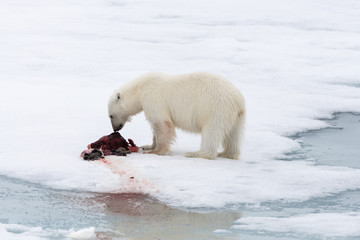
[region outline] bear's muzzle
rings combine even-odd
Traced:
[[[121,125],[115,126],[113,124],[112,128],[113,127],[114,132],[121,130],[123,128],[123,124],[119,124]]]

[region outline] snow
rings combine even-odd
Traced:
[[[223,234],[230,233],[230,231],[222,229],[217,229],[213,231],[214,233],[219,234]]]
[[[290,4],[285,0],[263,1],[162,1],[84,1],[51,1],[35,0],[30,2],[3,0],[0,4],[0,53],[0,111],[2,116],[0,120],[0,174],[42,184],[57,189],[100,192],[121,192],[134,191],[149,194],[169,205],[186,208],[200,207],[225,208],[229,205],[254,204],[270,201],[296,202],[360,188],[360,169],[344,167],[319,166],[307,161],[279,161],[288,153],[300,149],[299,143],[288,137],[299,132],[328,127],[326,120],[336,112],[360,112],[360,73],[358,69],[360,62],[360,5],[358,1],[294,1]],[[224,76],[242,91],[246,99],[248,114],[243,152],[239,162],[220,158],[214,161],[183,158],[184,152],[198,150],[200,137],[179,131],[171,156],[132,154],[125,158],[108,158],[115,164],[112,170],[101,162],[83,162],[79,156],[89,143],[111,132],[111,125],[107,115],[107,100],[115,88],[148,71],[161,71],[172,74],[200,71],[208,71]],[[131,138],[139,145],[149,144],[152,139],[150,128],[143,115],[139,113],[120,133],[126,138]]]
[[[306,234],[308,238],[311,235],[316,235],[325,237],[360,236],[360,214],[357,212],[350,212],[346,213],[318,213],[289,217],[246,217],[236,221],[237,225],[232,228],[236,229],[240,229],[256,231],[284,233],[299,234]]]
[[[17,224],[4,224],[0,223],[0,235],[1,239],[12,240],[43,240],[51,238],[57,238],[63,239],[62,236],[70,231],[58,229],[59,230],[49,229],[44,229],[41,227],[29,227]]]
[[[44,229],[41,227],[30,227],[22,225],[16,224],[4,224],[0,223],[0,238],[8,240],[34,240],[57,239],[74,239],[78,240],[95,239],[96,235],[94,226],[76,231],[72,229],[68,230],[56,229]]]
[[[72,232],[67,236],[73,239],[85,240],[88,239],[94,239],[96,236],[95,232],[95,228],[93,227],[89,227],[91,228],[82,229],[78,231],[74,232]]]

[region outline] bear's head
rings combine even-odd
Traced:
[[[114,131],[118,131],[122,129],[127,121],[129,120],[129,114],[126,108],[126,105],[121,96],[121,94],[119,91],[115,91],[111,96],[108,103],[108,114]]]

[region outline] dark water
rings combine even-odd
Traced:
[[[360,168],[360,115],[357,115],[349,113],[344,113],[342,114],[336,114],[334,118],[329,122],[335,127],[316,131],[312,131],[298,136],[298,139],[302,141],[302,150],[299,154],[313,159],[318,164],[338,166],[344,166],[354,168]]]
[[[60,191],[47,188],[40,185],[2,176],[0,176],[0,224],[18,224],[31,227],[40,226],[44,229],[80,229],[95,226],[100,239],[188,239],[304,239],[304,236],[289,233],[279,234],[239,230],[233,229],[234,221],[240,218],[242,214],[249,216],[290,216],[318,212],[339,212],[360,211],[360,190],[342,192],[333,196],[322,198],[314,198],[308,201],[295,203],[273,202],[263,203],[256,209],[244,206],[240,206],[228,212],[224,211],[212,212],[198,212],[175,209],[143,195],[131,194],[98,194],[82,192]],[[360,168],[360,150],[358,146],[360,133],[360,116],[352,114],[338,114],[330,123],[336,127],[305,133],[294,137],[302,143],[302,151],[293,154],[294,159],[309,159],[317,164],[343,166],[355,168]],[[305,239],[324,239],[320,236],[306,235]],[[50,239],[68,239],[64,236],[55,236]],[[217,229],[222,229],[222,232],[213,232]]]

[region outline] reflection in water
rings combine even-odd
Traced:
[[[84,228],[95,227],[97,238],[102,240],[119,239],[188,239],[234,239],[233,233],[229,232],[221,233],[214,233],[213,231],[219,229],[229,230],[236,220],[240,218],[240,213],[224,212],[204,213],[190,212],[172,208],[145,195],[137,194],[104,194],[55,190],[44,187],[40,185],[5,177],[0,175],[0,223],[7,224],[20,224],[25,226],[34,227],[40,226],[44,229],[62,229],[67,230],[72,229],[76,231]]]
[[[215,230],[222,229],[229,230],[236,220],[240,218],[240,213],[232,212],[220,212],[206,213],[190,212],[172,208],[164,204],[158,202],[145,195],[137,194],[104,194],[98,200],[106,204],[106,215],[110,218],[113,225],[111,228],[123,234],[128,239],[165,239],[169,240],[174,239],[224,239],[226,233],[226,239],[231,239],[235,237],[230,231],[220,234],[213,233]]]

